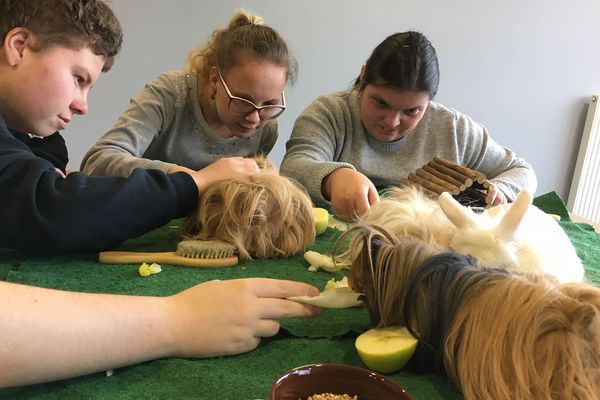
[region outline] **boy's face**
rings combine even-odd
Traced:
[[[9,95],[10,109],[8,115],[4,115],[9,127],[15,129],[40,136],[47,136],[58,130],[65,129],[74,114],[84,114],[88,111],[87,96],[89,91],[98,79],[105,61],[105,57],[94,54],[89,47],[74,49],[63,46],[58,45],[36,52],[27,47],[22,50],[20,62],[13,68],[13,75],[11,81],[16,82]]]

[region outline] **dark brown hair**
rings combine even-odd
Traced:
[[[422,33],[411,31],[393,34],[389,36],[376,47],[366,63],[363,79],[359,77],[355,83],[355,87],[362,89],[366,84],[389,85],[404,90],[414,92],[428,92],[432,99],[437,92],[439,81],[439,66],[435,49],[427,38]]]
[[[39,51],[53,45],[62,45],[76,49],[89,46],[93,52],[106,58],[103,71],[108,71],[114,63],[114,58],[120,50],[123,38],[122,30],[119,22],[113,11],[104,1],[98,0],[0,0],[0,33],[3,41],[9,31],[17,27],[27,28],[34,34],[36,39],[34,51]]]

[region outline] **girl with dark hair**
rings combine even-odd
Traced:
[[[499,145],[490,137],[486,128],[462,113],[433,101],[439,82],[439,68],[435,49],[423,34],[416,32],[404,32],[391,35],[378,45],[363,67],[352,89],[319,97],[296,120],[281,167],[281,173],[293,177],[306,187],[314,202],[330,206],[338,216],[348,219],[364,214],[378,199],[377,189],[389,186],[397,186],[400,180],[436,156],[450,160],[460,165],[480,171],[488,177],[493,185],[490,189],[494,205],[511,201],[523,188],[535,193],[537,182],[532,166],[509,149]]]

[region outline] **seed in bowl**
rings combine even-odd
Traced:
[[[352,396],[352,397],[347,394],[342,394],[324,393],[322,394],[315,394],[311,396],[308,397],[307,400],[358,400],[358,396]]]

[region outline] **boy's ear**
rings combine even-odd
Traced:
[[[6,35],[4,40],[2,49],[7,63],[11,66],[16,66],[21,62],[24,50],[33,39],[33,33],[27,29],[22,27],[16,27],[9,31]]]

